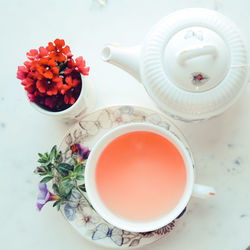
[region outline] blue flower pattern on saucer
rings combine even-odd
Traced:
[[[73,221],[75,218],[76,213],[76,209],[73,207],[72,207],[67,203],[64,207],[64,213],[66,217],[69,221]]]
[[[92,239],[95,240],[104,239],[102,238],[110,237],[113,242],[117,245],[119,246],[123,245],[123,230],[119,229],[115,227],[113,228],[109,228],[108,224],[102,223],[98,225],[92,235]]]

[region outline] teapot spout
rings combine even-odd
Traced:
[[[110,63],[115,65],[128,72],[140,82],[141,82],[140,72],[140,68],[139,66],[140,60],[141,46],[127,47],[120,47],[120,46],[115,44],[115,45],[110,44],[103,48],[101,55],[103,60]]]

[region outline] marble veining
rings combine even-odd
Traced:
[[[5,128],[6,126],[7,125],[3,122],[0,123],[1,128]]]

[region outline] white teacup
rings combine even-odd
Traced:
[[[194,184],[194,171],[192,157],[182,141],[169,131],[161,127],[155,125],[144,123],[132,123],[114,128],[97,141],[91,152],[87,161],[85,173],[85,181],[88,198],[96,211],[108,222],[117,227],[128,231],[137,232],[142,232],[153,231],[166,225],[178,217],[186,207],[191,197],[195,196],[203,198],[210,197],[215,194],[214,188],[197,184]],[[128,153],[127,158],[131,158],[131,150],[138,154],[137,161],[130,164],[124,163],[124,158],[119,162],[120,154],[124,156],[124,152],[118,150],[116,145],[122,145],[122,140],[133,143],[127,149]],[[148,151],[152,146],[152,154],[160,155],[159,160],[154,159],[155,164],[147,164],[145,158],[150,159]],[[144,185],[147,180],[152,174],[152,178],[148,184],[151,188],[148,194],[143,192],[140,185]],[[172,163],[173,151],[177,158],[178,166]],[[138,168],[143,169],[139,178],[133,176],[134,172],[139,172]],[[162,151],[163,146],[166,150],[170,147],[172,154],[167,156],[167,151]],[[159,193],[166,188],[166,192],[160,197],[163,203],[159,199]],[[138,210],[144,201],[147,204],[144,209]],[[126,188],[130,189],[129,182],[134,188],[126,194]],[[141,165],[139,160],[139,154],[146,157],[141,157],[144,161]],[[126,204],[130,197],[135,200],[130,204]],[[155,149],[155,145],[163,145],[159,149]],[[113,157],[106,158],[111,153],[114,152]],[[161,208],[166,206],[168,209],[161,211]],[[162,171],[161,175],[153,171]],[[128,183],[124,182],[124,178],[128,178]],[[136,201],[137,193],[141,195]],[[162,204],[162,207],[157,207],[157,204]],[[151,217],[151,211],[157,211],[153,213]],[[137,140],[134,144],[133,138]],[[113,179],[117,177],[118,175],[120,179]],[[178,187],[183,185],[183,189]],[[178,196],[174,194],[178,191]],[[166,170],[165,167],[165,160],[166,158]],[[108,170],[111,165],[112,169]],[[145,154],[141,150],[145,150]],[[103,172],[103,176],[99,174]],[[172,198],[168,200],[171,195]]]

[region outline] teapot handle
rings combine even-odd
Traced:
[[[187,60],[201,56],[206,55],[210,55],[214,57],[216,57],[218,53],[216,46],[206,44],[208,45],[204,45],[195,47],[188,49],[183,50],[178,53],[177,55],[177,59],[180,64],[184,64]]]

